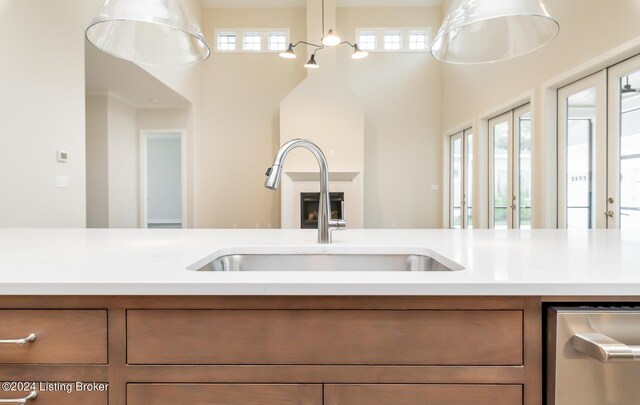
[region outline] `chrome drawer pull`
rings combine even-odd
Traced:
[[[4,344],[23,345],[32,342],[36,340],[36,334],[33,333],[26,337],[26,338],[10,340],[0,340],[0,344]],[[2,403],[1,400],[0,403]]]
[[[0,404],[24,405],[25,404],[31,400],[36,398],[37,397],[37,393],[36,391],[32,391],[27,397],[20,399],[0,399]]]
[[[573,336],[573,347],[577,350],[593,358],[602,362],[627,362],[640,361],[640,346],[627,345],[605,335],[600,333],[578,333]]]

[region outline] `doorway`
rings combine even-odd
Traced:
[[[558,228],[607,228],[640,229],[640,55],[571,84],[558,90]]]
[[[140,198],[141,204],[141,228],[147,228],[170,229],[187,227],[185,222],[186,216],[186,163],[185,130],[141,130],[141,183]]]

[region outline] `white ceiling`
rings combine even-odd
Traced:
[[[99,50],[85,40],[85,85],[87,94],[111,94],[120,98],[136,107],[149,107],[187,106],[189,102],[184,98],[136,64],[114,57]]]
[[[253,7],[306,7],[306,0],[200,0],[204,8],[227,7],[234,8]],[[337,0],[338,7],[399,7],[422,6],[441,6],[444,0]]]

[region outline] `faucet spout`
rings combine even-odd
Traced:
[[[343,229],[347,223],[343,220],[331,220],[329,191],[328,187],[329,179],[329,173],[327,160],[321,149],[311,141],[303,139],[294,139],[284,144],[277,153],[272,166],[267,170],[266,175],[265,187],[272,190],[277,190],[279,186],[284,161],[289,152],[294,149],[300,147],[307,149],[315,156],[318,162],[320,170],[320,196],[318,218],[318,243],[325,244],[331,243],[331,229]]]

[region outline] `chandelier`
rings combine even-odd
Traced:
[[[326,35],[321,38],[320,45],[304,41],[299,41],[295,43],[290,43],[286,51],[280,53],[279,56],[286,59],[295,59],[297,56],[294,50],[298,45],[303,44],[314,48],[309,60],[305,63],[304,67],[310,69],[316,69],[320,67],[316,60],[316,53],[327,47],[334,47],[340,45],[347,45],[353,48],[352,59],[361,59],[368,56],[368,52],[361,50],[357,43],[352,43],[348,41],[343,41],[331,28],[326,31]],[[322,0],[322,31],[324,36],[325,30],[325,9],[324,0]]]

